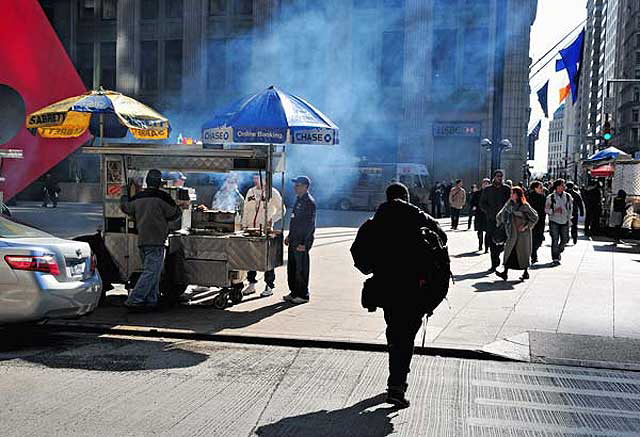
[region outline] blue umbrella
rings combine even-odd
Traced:
[[[339,129],[328,117],[302,98],[288,94],[272,86],[264,91],[239,100],[227,108],[215,114],[214,118],[205,123],[202,128],[203,143],[208,144],[237,143],[264,144],[301,144],[334,145],[339,143],[338,133]]]
[[[590,161],[596,161],[610,159],[615,159],[622,155],[629,155],[621,150],[614,147],[609,147],[599,151],[587,159]]]

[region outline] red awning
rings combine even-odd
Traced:
[[[613,175],[614,173],[614,168],[612,164],[606,164],[592,169],[590,173],[591,177],[608,177]]]

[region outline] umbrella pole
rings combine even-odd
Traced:
[[[99,118],[99,132],[100,136],[99,145],[102,146],[103,144],[103,130],[104,126],[103,119],[103,115],[104,114],[100,113]]]

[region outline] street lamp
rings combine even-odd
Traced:
[[[480,142],[482,147],[491,152],[491,174],[493,174],[496,170],[500,168],[501,164],[501,155],[504,150],[510,150],[513,146],[509,139],[502,139],[498,144],[494,144],[490,139],[486,138]]]

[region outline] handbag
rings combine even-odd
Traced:
[[[382,307],[381,297],[382,295],[382,291],[380,287],[379,281],[374,278],[376,277],[371,277],[366,279],[363,285],[361,297],[361,303],[362,307],[368,310],[368,312],[375,312],[378,307]]]
[[[506,228],[505,224],[500,224],[496,229],[492,237],[494,244],[499,245],[504,245],[506,242],[508,238],[506,231]]]

